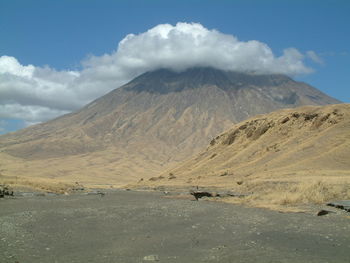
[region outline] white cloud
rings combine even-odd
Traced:
[[[100,56],[90,56],[82,62],[83,69],[79,71],[57,71],[49,67],[36,67],[32,65],[21,65],[16,58],[8,56],[0,56],[0,118],[20,119],[28,123],[35,123],[47,120],[79,108],[94,99],[121,85],[142,73],[160,68],[169,68],[177,71],[181,71],[191,67],[202,66],[214,67],[219,69],[263,73],[280,73],[290,75],[311,73],[312,69],[303,64],[304,55],[294,48],[284,49],[282,56],[276,56],[266,44],[255,40],[244,42],[231,35],[221,33],[216,30],[209,30],[197,23],[179,23],[174,26],[169,24],[159,25],[141,34],[129,34],[120,42],[116,50],[111,53]],[[318,56],[311,50],[305,55],[317,62]]]
[[[321,65],[325,64],[324,63],[323,59],[319,56],[313,51],[311,50],[306,52],[307,57],[311,59],[312,61]]]
[[[31,124],[40,122],[48,120],[70,112],[67,110],[59,110],[52,108],[36,105],[23,105],[16,103],[8,104],[0,105],[0,118],[10,118],[22,120],[26,122]]]
[[[291,75],[313,72],[313,70],[304,65],[303,60],[304,56],[294,48],[285,49],[282,56],[276,57],[268,46],[264,43],[255,40],[244,42],[239,40],[234,36],[221,33],[215,30],[208,30],[200,24],[179,23],[175,26],[167,24],[159,25],[139,35],[129,34],[120,42],[117,50],[111,54],[98,57],[91,57],[83,64],[88,68],[93,68],[101,74],[102,72],[107,75],[112,74],[117,70],[132,72],[142,72],[159,68],[169,68],[180,71],[190,67],[203,66],[209,66],[227,70],[245,71],[263,73],[281,73]]]
[[[17,76],[30,78],[32,76],[35,69],[34,65],[23,66],[13,57],[7,56],[4,56],[0,57],[0,74],[5,74]]]

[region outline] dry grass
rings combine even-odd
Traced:
[[[250,181],[246,181],[242,186],[236,186],[232,185],[234,190],[238,192],[251,193],[250,195],[242,198],[231,197],[222,199],[224,202],[247,205],[254,207],[259,207],[286,212],[304,212],[307,205],[314,204],[321,205],[333,200],[341,200],[350,199],[350,181],[349,177],[336,178],[326,179],[321,177],[307,178],[298,177],[288,181],[281,178],[273,180],[264,180],[258,179]]]
[[[219,198],[214,201],[220,201],[257,207],[261,207],[286,212],[302,212],[307,207],[316,207],[313,205],[323,205],[330,201],[350,199],[350,171],[334,170],[310,170],[306,171],[283,173],[279,171],[262,172],[245,176],[228,171],[226,176],[220,176],[222,171],[199,178],[192,178],[191,184],[185,184],[183,179],[179,176],[175,179],[169,180],[165,179],[153,182],[149,182],[148,186],[152,187],[163,186],[167,188],[181,187],[198,186],[209,189],[216,187],[223,190],[230,190],[237,193],[248,194],[246,197],[235,197]]]
[[[0,152],[0,175],[12,178],[22,178],[32,182],[60,182],[68,184],[73,184],[77,181],[85,186],[99,186],[103,187],[108,186],[121,187],[131,182],[136,182],[142,178],[147,179],[153,175],[157,175],[161,169],[154,163],[149,164],[147,169],[140,169],[143,161],[131,155],[129,160],[124,157],[114,161],[111,159],[120,156],[116,151],[106,151],[87,155],[69,156],[62,158],[52,158],[44,160],[25,160],[8,155]]]
[[[327,183],[326,181],[316,181],[316,182],[308,184],[304,182],[298,184],[289,188],[281,197],[276,200],[278,203],[284,205],[309,203],[322,204],[335,199],[350,199],[350,184],[341,185],[337,184],[336,185]]]
[[[36,191],[45,192],[49,192],[63,194],[70,191],[73,187],[73,186],[74,185],[60,182],[51,182],[48,180],[38,178],[34,179],[29,179],[17,177],[1,176],[0,177],[0,184],[8,185],[12,188],[16,190],[17,189],[28,189]]]
[[[310,180],[306,179],[298,182],[257,182],[246,185],[245,189],[254,194],[247,197],[245,201],[252,204],[257,203],[263,203],[275,205],[285,205],[292,206],[311,203],[316,204],[323,204],[329,201],[337,199],[350,199],[350,181],[336,182],[325,180],[316,180],[314,179]]]

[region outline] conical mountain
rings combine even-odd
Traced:
[[[0,136],[1,165],[6,168],[4,174],[22,176],[28,176],[82,181],[86,183],[105,182],[120,184],[143,177],[149,177],[187,158],[206,146],[211,139],[236,123],[255,115],[269,112],[283,108],[290,108],[305,105],[325,105],[339,102],[305,83],[301,83],[283,75],[263,75],[224,71],[211,68],[195,68],[180,72],[175,72],[165,69],[145,73],[121,87],[94,101],[76,112],[58,118],[48,122],[30,127],[14,133]]]

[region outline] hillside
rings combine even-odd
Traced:
[[[334,198],[350,198],[350,104],[340,104],[320,107],[303,107],[292,109],[281,110],[265,115],[259,115],[234,125],[231,129],[212,140],[206,149],[191,159],[148,182],[149,185],[188,186],[217,186],[225,188],[231,188],[239,192],[252,192],[256,195],[250,198],[262,201],[262,203],[305,202],[311,201],[320,202]]]
[[[2,175],[32,178],[41,178],[67,182],[78,181],[87,184],[121,185],[143,178],[151,177],[197,153],[216,135],[226,130],[234,124],[257,114],[266,113],[278,109],[295,107],[303,105],[322,105],[339,102],[304,83],[297,82],[286,76],[280,75],[261,75],[222,71],[210,68],[195,68],[182,72],[174,72],[164,69],[145,73],[123,86],[94,101],[78,111],[41,124],[29,127],[20,131],[0,136],[0,165]]]

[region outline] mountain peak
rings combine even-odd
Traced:
[[[190,89],[199,88],[205,86],[215,86],[224,90],[235,90],[250,86],[272,86],[279,85],[285,82],[294,81],[287,76],[279,74],[263,74],[246,73],[234,71],[226,71],[210,67],[197,67],[193,68],[190,68],[184,71],[177,72],[169,69],[160,69],[144,73],[130,82],[124,88],[131,91],[141,92],[160,93],[162,94],[172,92],[179,92],[185,89]]]

